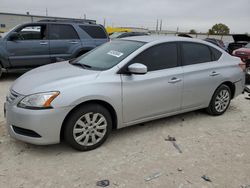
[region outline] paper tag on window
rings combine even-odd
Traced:
[[[110,51],[106,54],[111,55],[118,58],[122,56],[123,54],[123,53],[113,50]]]

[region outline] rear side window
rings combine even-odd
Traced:
[[[213,61],[212,58],[211,52],[208,46],[201,44],[196,43],[192,43],[184,42],[186,43],[182,43],[182,48],[183,64],[185,65],[189,65],[203,63]]]
[[[220,56],[221,57],[222,54],[223,53],[218,50],[212,47],[210,47],[210,48],[212,52],[214,62],[215,61],[219,60]]]
[[[51,24],[49,30],[49,38],[52,40],[58,40],[73,39],[77,39],[79,38],[75,30],[71,25],[57,24]]]
[[[107,36],[103,28],[98,26],[93,26],[83,25],[78,26],[83,30],[90,36],[93,38],[100,39],[106,39],[107,37]]]
[[[177,44],[175,43],[163,43],[165,44],[161,44],[151,47],[140,54],[132,60],[131,64],[134,63],[140,63],[146,65],[148,69],[148,71],[152,71],[165,69],[170,68],[177,67],[178,63],[177,62]]]

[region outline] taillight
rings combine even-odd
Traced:
[[[242,62],[238,64],[240,65],[239,66],[242,70],[243,71],[247,70],[246,69],[246,63]]]

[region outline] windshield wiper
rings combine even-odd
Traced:
[[[79,66],[85,69],[91,69],[92,67],[92,66],[84,64],[78,63],[70,63],[73,65]]]

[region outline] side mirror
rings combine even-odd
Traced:
[[[140,63],[136,63],[129,65],[128,68],[129,73],[134,74],[146,74],[147,72],[147,66],[144,65]]]
[[[9,39],[10,41],[14,41],[19,39],[19,36],[17,32],[14,32],[10,34]]]

